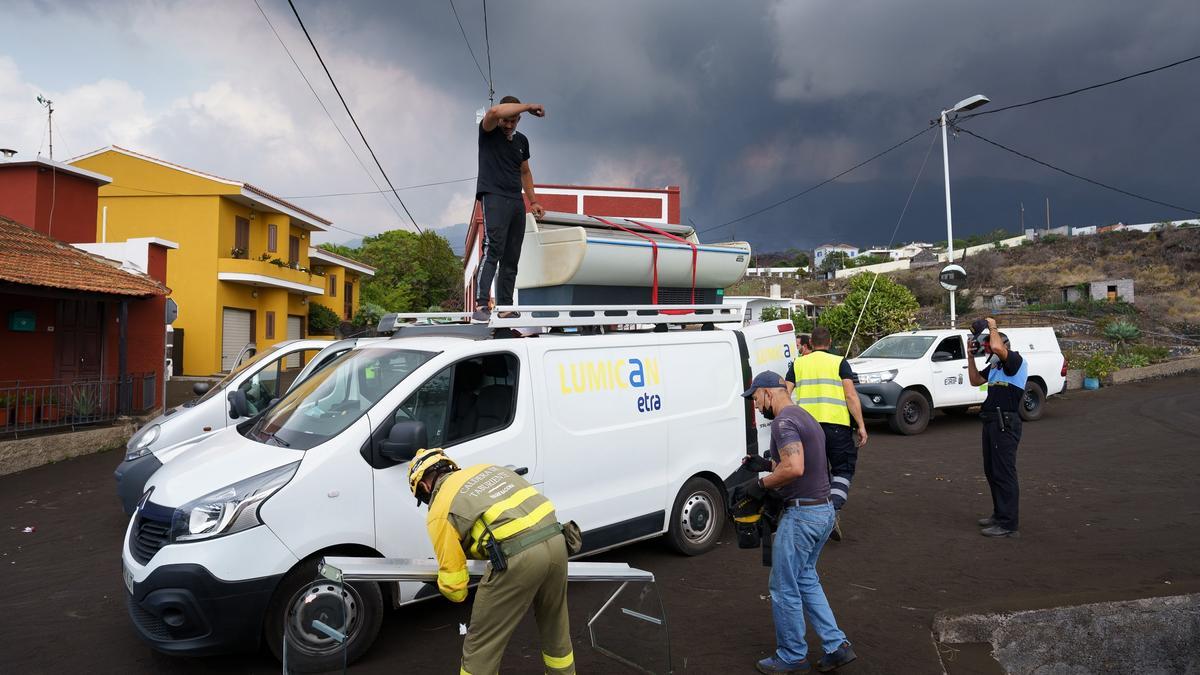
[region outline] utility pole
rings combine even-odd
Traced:
[[[1024,225],[1024,211],[1023,202],[1020,202],[1020,233],[1024,234],[1025,230]]]
[[[1050,214],[1050,201],[1047,195],[1045,199],[1046,205],[1046,229],[1048,233],[1051,227]]]
[[[51,160],[53,160],[53,131],[52,127],[53,101],[46,99],[43,95],[38,95],[37,100],[39,104],[48,109],[49,148],[49,155]]]

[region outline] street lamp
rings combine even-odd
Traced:
[[[948,156],[947,131],[947,114],[970,111],[986,104],[991,100],[982,94],[978,94],[962,100],[949,109],[941,112],[939,120],[942,134],[946,211],[947,237],[947,262],[953,265],[954,259],[951,201]],[[950,291],[950,321],[951,329],[956,326],[955,291]]]

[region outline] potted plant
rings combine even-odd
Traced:
[[[34,393],[31,391],[27,391],[19,396],[17,407],[17,423],[25,425],[34,424],[36,410],[34,406]]]
[[[40,418],[43,423],[51,423],[59,421],[61,410],[57,393],[52,391],[48,391],[43,394],[40,409]]]
[[[1100,388],[1100,381],[1108,376],[1115,368],[1115,363],[1113,357],[1107,354],[1101,353],[1095,353],[1083,363],[1083,368],[1085,376],[1083,385],[1085,389],[1093,390]]]
[[[90,421],[97,415],[98,404],[96,392],[92,387],[84,386],[73,390],[72,395],[71,408],[76,421]]]
[[[0,427],[5,427],[10,424],[11,410],[14,400],[13,396],[6,394],[0,394]]]

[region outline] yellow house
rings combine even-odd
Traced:
[[[307,336],[308,302],[324,302],[329,283],[321,270],[333,268],[322,251],[318,254],[320,269],[314,269],[310,249],[312,233],[324,231],[331,222],[246,182],[217,177],[112,145],[72,160],[71,164],[112,177],[112,183],[100,188],[96,241],[119,241],[135,237],[161,237],[180,243],[168,266],[167,283],[180,310],[174,325],[177,361],[181,329],[183,374],[208,375],[230,369],[245,343],[254,342],[261,348],[280,341]],[[338,259],[339,283],[344,283],[347,269],[363,275]],[[356,279],[351,300],[358,298]]]
[[[312,247],[308,250],[313,271],[324,275],[325,283],[325,293],[310,300],[328,307],[343,320],[351,320],[358,311],[361,294],[361,283],[364,277],[373,277],[377,269],[365,264],[318,247]]]

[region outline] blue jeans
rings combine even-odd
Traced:
[[[826,654],[835,651],[847,638],[839,628],[821,585],[816,569],[817,559],[833,528],[835,515],[832,504],[815,506],[792,506],[784,511],[774,537],[771,574],[769,583],[777,646],[777,658],[790,663],[797,663],[807,656],[805,615],[811,621]]]

